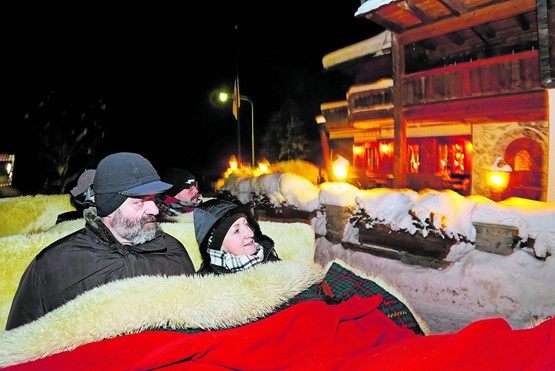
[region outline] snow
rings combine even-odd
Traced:
[[[446,259],[448,265],[443,268],[428,268],[345,248],[339,243],[332,243],[324,237],[318,237],[315,260],[323,265],[337,257],[372,275],[379,275],[399,290],[415,310],[429,325],[432,333],[444,333],[458,331],[471,322],[484,318],[503,317],[515,328],[526,328],[539,319],[555,315],[555,259],[553,255],[555,248],[555,204],[518,198],[495,202],[480,196],[462,196],[453,191],[396,189],[380,188],[361,190],[348,183],[325,183],[314,185],[301,176],[292,174],[267,174],[263,181],[247,177],[227,182],[224,188],[235,195],[241,195],[243,203],[252,200],[252,194],[267,194],[276,205],[290,205],[305,211],[319,210],[312,223],[317,236],[326,236],[325,205],[334,205],[364,212],[370,221],[389,225],[392,230],[405,230],[413,234],[418,232],[425,235],[432,230],[441,230],[444,235],[455,240]],[[508,256],[476,249],[476,228],[474,222],[517,228],[520,242]],[[347,222],[342,241],[359,244],[358,229]],[[421,222],[419,228],[414,224],[415,217]]]
[[[361,5],[357,10],[355,13],[355,17],[359,17],[374,10],[393,2],[395,0],[368,0],[361,4]]]

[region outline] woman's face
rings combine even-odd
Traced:
[[[245,217],[241,217],[236,220],[228,230],[226,235],[223,241],[221,250],[234,255],[252,255],[256,252],[256,248],[254,240],[254,234]]]

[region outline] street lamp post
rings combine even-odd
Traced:
[[[255,166],[255,156],[254,135],[254,105],[252,101],[249,97],[242,95],[241,94],[240,99],[248,102],[251,106],[251,162],[252,170],[254,170]]]
[[[253,170],[255,166],[255,156],[254,133],[254,106],[253,102],[249,97],[244,95],[240,95],[240,100],[248,102],[251,106],[251,165]],[[232,94],[230,95],[226,93],[220,93],[219,97],[222,102],[225,102],[230,96],[233,100],[234,99],[234,95]],[[240,154],[240,150],[239,148],[239,152]]]

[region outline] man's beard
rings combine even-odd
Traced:
[[[157,227],[156,218],[152,215],[146,215],[137,220],[124,217],[120,210],[117,210],[115,214],[112,226],[119,235],[132,243],[132,244],[137,245],[147,242],[155,238]],[[155,222],[147,226],[146,222]]]

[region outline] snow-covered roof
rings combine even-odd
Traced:
[[[355,17],[357,17],[377,9],[381,7],[389,4],[399,0],[368,0],[361,4],[361,5],[357,10],[355,13]]]
[[[375,82],[368,84],[364,84],[352,85],[349,89],[347,95],[348,96],[351,94],[359,92],[365,92],[369,90],[376,90],[389,88],[393,87],[393,79],[391,78],[383,78]]]
[[[340,64],[366,56],[379,56],[387,54],[390,54],[391,44],[391,31],[383,31],[382,33],[370,38],[351,45],[326,54],[322,59],[323,67],[327,69]]]

